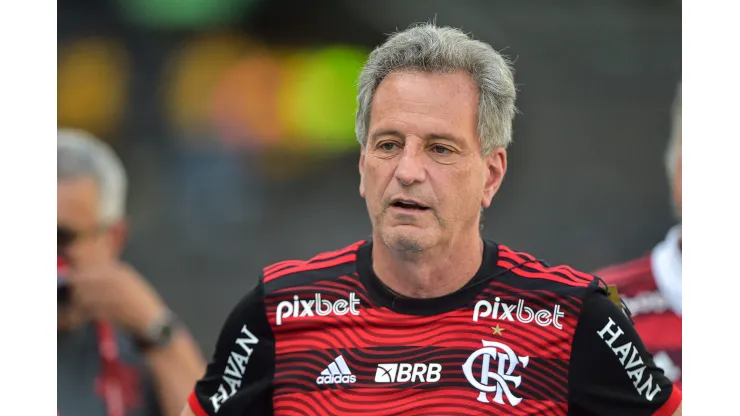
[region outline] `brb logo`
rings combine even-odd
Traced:
[[[564,327],[558,320],[564,317],[564,313],[560,311],[561,307],[556,304],[552,312],[544,309],[540,310],[534,310],[530,307],[524,306],[524,301],[520,299],[517,304],[509,304],[502,302],[500,298],[496,297],[493,305],[489,302],[485,300],[478,301],[474,308],[473,321],[478,322],[479,318],[490,317],[496,320],[501,320],[518,321],[524,323],[529,323],[534,320],[538,325],[545,327],[551,325],[560,330]]]
[[[307,301],[299,299],[297,295],[294,298],[293,302],[287,301],[282,301],[277,305],[276,316],[276,323],[278,326],[282,325],[283,319],[291,317],[294,318],[310,316],[327,316],[333,313],[335,316],[342,316],[350,313],[353,315],[359,315],[359,311],[357,308],[360,302],[355,293],[351,293],[348,301],[344,299],[339,299],[334,302],[321,298],[321,294],[315,294],[315,299]]]
[[[512,383],[516,389],[521,383],[521,376],[512,376],[520,363],[524,369],[528,364],[529,356],[520,357],[509,347],[501,343],[482,340],[484,347],[474,352],[462,366],[464,374],[471,385],[480,391],[477,401],[484,403],[490,403],[486,394],[495,392],[494,403],[505,404],[504,395],[512,406],[517,406],[523,398],[516,396],[512,393],[508,384]],[[480,380],[476,379],[473,373],[473,365],[479,357],[482,357]],[[491,360],[498,363],[496,372],[490,371]]]
[[[388,364],[378,364],[376,371],[375,382],[379,383],[412,382],[422,382],[433,383],[440,380],[442,367],[441,364],[435,363],[426,364],[422,363],[392,363]]]

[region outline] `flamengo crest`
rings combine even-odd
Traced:
[[[493,402],[505,405],[504,396],[513,407],[521,402],[522,398],[514,395],[508,385],[512,383],[515,388],[521,384],[521,376],[512,375],[520,364],[524,367],[528,366],[529,356],[520,357],[509,347],[502,343],[482,340],[483,347],[472,353],[462,366],[464,374],[471,385],[480,391],[477,401],[484,403],[490,403],[486,393],[494,393]],[[479,357],[482,357],[482,362],[480,380],[476,379],[473,374],[473,365]],[[497,363],[496,371],[491,371],[491,361]]]

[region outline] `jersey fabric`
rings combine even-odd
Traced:
[[[101,361],[95,327],[91,323],[75,330],[67,332],[57,332],[57,397],[58,415],[63,416],[85,415],[96,416],[108,416],[108,411],[99,386],[99,379],[101,375]],[[143,358],[138,352],[131,337],[121,331],[115,331],[119,354],[119,372],[121,377],[122,397],[127,416],[155,416],[161,414],[152,377],[148,372]]]
[[[653,354],[655,362],[678,387],[682,388],[682,358],[681,255],[679,244],[681,229],[677,226],[670,230],[664,241],[659,244],[646,256],[624,263],[607,267],[594,273],[609,283],[616,285],[633,318],[635,327],[648,350]]]
[[[372,270],[372,241],[362,241],[337,252],[321,254],[308,261],[287,261],[266,267],[257,287],[246,295],[227,318],[205,375],[197,384],[188,402],[195,415],[525,415],[530,414],[567,415],[671,415],[681,402],[681,394],[653,363],[627,316],[606,295],[597,278],[565,266],[551,267],[527,254],[485,240],[482,266],[468,284],[457,292],[436,299],[413,299],[400,296],[382,284]]]

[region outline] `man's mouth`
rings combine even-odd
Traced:
[[[418,210],[422,211],[430,209],[419,202],[411,200],[399,199],[392,201],[391,206],[399,208],[408,209]]]

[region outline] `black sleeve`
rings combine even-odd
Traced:
[[[259,415],[272,415],[272,383],[275,365],[275,343],[264,305],[264,288],[260,277],[260,283],[237,304],[224,323],[218,339],[213,357],[207,367],[205,376],[196,383],[195,388],[188,401],[190,407],[197,416],[212,415],[226,416],[250,414]]]
[[[672,415],[681,403],[681,393],[655,364],[629,319],[603,292],[599,291],[588,296],[584,301],[572,344],[569,374],[569,406],[571,415]]]

